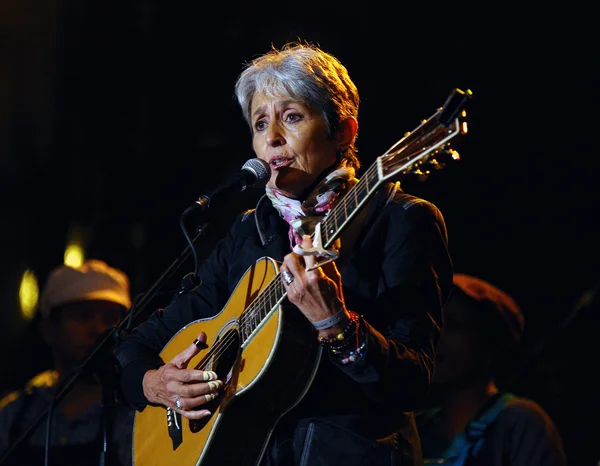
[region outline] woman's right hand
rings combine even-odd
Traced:
[[[196,341],[166,364],[157,369],[146,371],[143,380],[143,393],[151,404],[160,404],[171,408],[185,417],[191,419],[200,419],[211,414],[210,410],[202,409],[193,409],[212,401],[218,394],[218,390],[223,386],[223,382],[217,379],[217,374],[212,371],[206,371],[194,369],[187,369],[189,362],[200,352],[206,341],[206,334],[201,331]]]

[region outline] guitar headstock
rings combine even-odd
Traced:
[[[445,167],[448,162],[461,159],[458,152],[452,148],[452,144],[458,136],[466,135],[468,131],[465,106],[474,94],[469,90],[465,91],[455,88],[451,93],[444,104],[429,118],[425,120],[411,132],[407,133],[384,154],[378,158],[380,180],[395,178],[408,175],[415,175],[421,180],[426,179],[432,171],[440,170]]]

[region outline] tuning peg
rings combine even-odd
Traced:
[[[452,159],[457,161],[460,160],[460,155],[456,150],[452,149],[450,150],[449,151],[450,155],[452,158]]]
[[[413,172],[417,177],[418,181],[426,181],[429,177],[431,172],[429,170],[423,171],[420,169],[418,168],[413,171]]]

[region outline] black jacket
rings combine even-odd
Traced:
[[[299,403],[279,420],[264,458],[265,463],[281,465],[304,464],[314,465],[421,464],[419,441],[412,411],[423,402],[428,393],[436,346],[442,323],[442,307],[450,292],[452,281],[452,265],[447,246],[447,232],[442,215],[432,203],[401,192],[398,185],[389,184],[380,189],[369,209],[353,248],[341,271],[347,308],[363,316],[368,328],[367,354],[362,360],[346,365],[336,364],[327,351],[323,351],[318,370],[306,394]],[[122,372],[122,389],[125,400],[140,411],[147,403],[141,389],[141,380],[145,372],[162,364],[157,354],[182,327],[201,318],[208,318],[221,310],[249,267],[262,257],[270,257],[280,262],[289,251],[288,226],[264,195],[254,210],[240,215],[225,238],[221,241],[203,264],[201,270],[202,285],[191,293],[181,295],[163,310],[158,311],[133,331],[115,350]]]

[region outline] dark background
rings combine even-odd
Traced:
[[[471,89],[475,96],[468,106],[470,132],[457,148],[462,158],[423,182],[406,178],[404,188],[436,203],[445,215],[456,271],[486,278],[514,296],[527,316],[523,350],[508,373],[515,390],[538,401],[554,417],[563,437],[571,465],[596,465],[599,409],[595,387],[598,352],[595,342],[599,307],[596,292],[599,279],[597,150],[598,42],[592,26],[593,14],[575,3],[542,6],[461,1],[400,4],[369,2],[352,5],[339,2],[298,3],[87,0],[6,0],[0,4],[0,164],[2,280],[1,287],[3,359],[2,390],[13,389],[48,363],[48,353],[19,313],[18,284],[25,269],[33,269],[42,283],[50,269],[61,263],[67,238],[79,231],[89,257],[102,259],[130,274],[133,296],[146,292],[187,246],[178,222],[181,212],[228,174],[236,172],[252,156],[249,133],[233,98],[233,86],[245,60],[296,38],[313,41],[342,60],[358,86],[362,98],[358,145],[364,168],[442,104],[453,88]],[[226,229],[237,211],[252,205],[256,193],[251,192],[219,207],[199,247],[202,257]],[[160,290],[169,294],[193,265],[190,257]],[[161,305],[160,295],[148,307]]]

